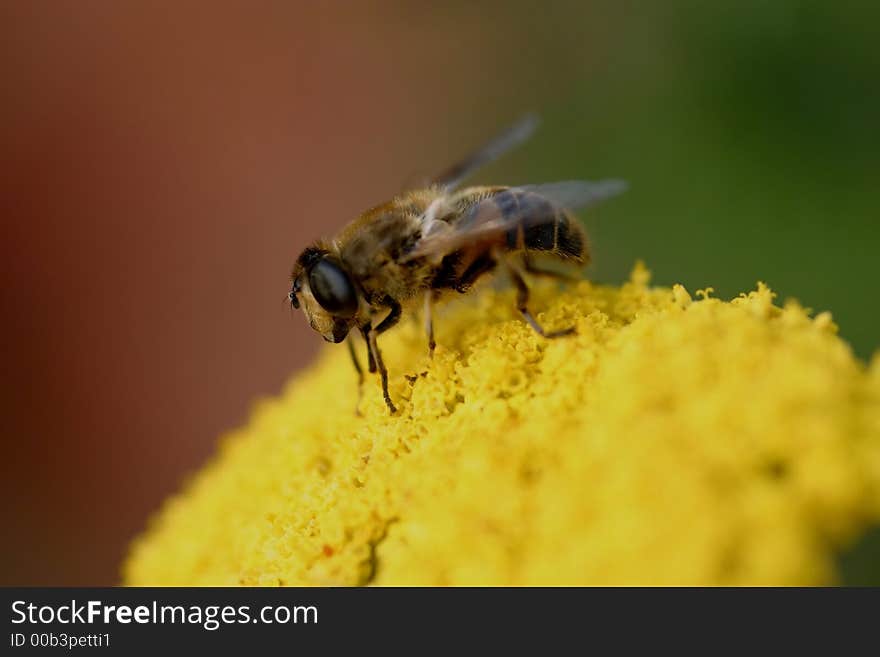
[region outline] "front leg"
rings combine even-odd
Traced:
[[[358,389],[357,400],[355,408],[356,415],[360,417],[361,416],[360,405],[362,397],[364,377],[363,371],[356,354],[353,337],[350,334],[347,340],[346,340],[350,355],[352,361],[358,376]]]
[[[388,388],[388,373],[383,361],[377,342],[378,329],[371,329],[368,334],[370,348],[375,358],[376,364],[380,374],[381,379],[383,396],[386,404],[393,415],[397,409],[391,400]]]
[[[391,310],[386,317],[374,329],[377,334],[383,333],[394,326],[399,322],[402,312],[402,308],[399,302],[389,297],[384,297],[381,304]]]
[[[399,322],[402,312],[400,303],[389,297],[382,299],[382,305],[390,309],[388,314],[377,326],[368,328],[366,334],[369,356],[375,362],[371,373],[377,368],[381,376],[383,396],[387,406],[392,414],[397,410],[390,397],[388,386],[388,374],[377,343],[377,336],[391,328]]]
[[[376,364],[374,356],[369,337],[369,333],[371,329],[371,324],[367,323],[359,327],[367,348],[368,368],[369,373],[376,373]]]

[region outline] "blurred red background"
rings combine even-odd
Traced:
[[[405,13],[383,16],[382,6],[326,11],[290,3],[213,2],[209,3],[3,2],[3,255],[4,435],[2,584],[114,584],[127,545],[166,496],[210,454],[219,434],[245,420],[252,400],[276,392],[291,373],[308,362],[322,344],[298,315],[291,318],[284,304],[289,266],[306,241],[333,231],[359,211],[398,191],[407,178],[442,165],[496,124],[490,113],[448,144],[442,133],[473,114],[473,103],[446,114],[492,67],[469,67],[473,49],[426,49],[432,34],[445,34],[442,17],[429,24]],[[479,43],[480,25],[462,25],[455,41]]]

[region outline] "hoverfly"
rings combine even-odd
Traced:
[[[485,186],[457,189],[460,183],[482,166],[494,160],[532,136],[538,119],[529,115],[469,157],[435,178],[427,187],[406,192],[366,212],[343,229],[334,239],[317,241],[302,252],[293,267],[289,300],[293,308],[302,308],[312,328],[327,341],[337,343],[347,340],[361,388],[364,376],[350,333],[355,328],[365,340],[369,373],[380,373],[384,401],[392,414],[397,411],[388,391],[388,375],[376,338],[399,322],[404,309],[423,303],[429,355],[435,348],[432,315],[433,304],[446,292],[466,293],[479,277],[501,266],[508,272],[517,290],[517,311],[539,335],[552,339],[572,333],[573,328],[547,332],[529,311],[529,290],[524,274],[565,276],[535,267],[530,256],[545,254],[581,267],[589,261],[587,240],[581,225],[569,212],[589,206],[624,191],[626,184],[621,180],[573,181],[521,186]]]

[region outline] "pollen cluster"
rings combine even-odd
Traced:
[[[880,520],[880,357],[867,366],[855,359],[827,313],[812,316],[793,301],[778,307],[766,285],[727,303],[701,291],[693,297],[682,287],[650,287],[648,272],[639,266],[626,284],[614,288],[583,282],[562,289],[550,284],[536,286],[530,304],[548,331],[576,324],[576,336],[543,340],[515,315],[513,292],[486,288],[440,309],[435,321],[438,347],[430,361],[420,322],[403,322],[380,340],[399,414],[390,417],[377,378],[368,377],[358,418],[356,379],[344,347],[327,347],[316,364],[292,379],[279,397],[257,403],[248,424],[226,435],[211,461],[165,504],[133,547],[124,567],[124,583],[135,585],[338,585],[815,584],[836,582],[835,553]]]

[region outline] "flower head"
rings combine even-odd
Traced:
[[[543,340],[514,314],[513,291],[484,290],[456,302],[437,318],[438,349],[430,361],[419,323],[405,323],[382,338],[399,414],[389,417],[377,381],[368,380],[359,418],[355,415],[356,385],[345,348],[328,347],[316,365],[294,378],[279,397],[258,403],[248,424],[226,436],[212,461],[166,504],[134,546],[123,572],[126,583],[139,585],[260,584],[808,584],[834,582],[834,552],[880,518],[880,358],[868,368],[855,359],[826,312],[813,317],[793,301],[779,308],[766,285],[727,303],[704,292],[696,300],[682,287],[650,287],[648,272],[640,265],[620,288],[582,282],[564,291],[549,285],[535,287],[532,304],[547,329],[576,325],[576,336]]]

